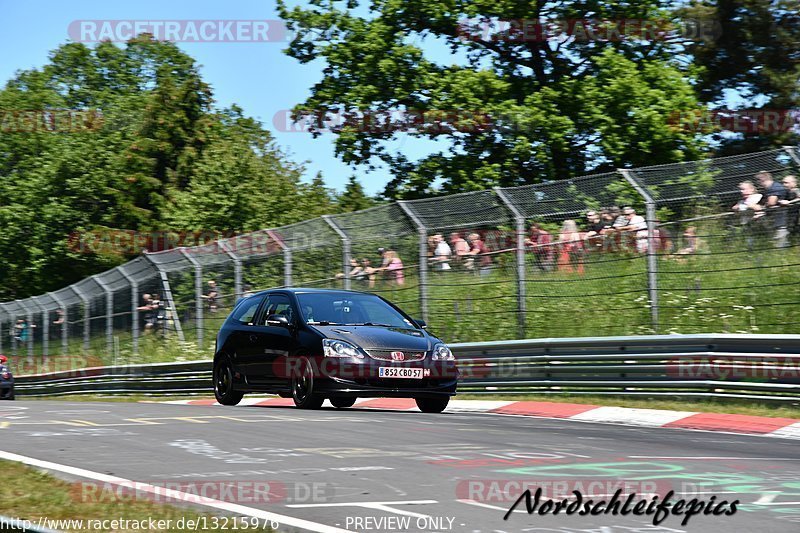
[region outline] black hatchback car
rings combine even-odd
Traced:
[[[443,342],[426,331],[423,321],[412,319],[399,308],[377,295],[355,291],[289,288],[264,291],[240,300],[218,333],[213,366],[213,378],[216,400],[223,405],[236,405],[247,392],[272,393],[292,398],[297,408],[318,409],[326,398],[337,408],[352,407],[358,397],[396,397],[413,398],[422,412],[442,412],[456,391],[458,372],[452,352]]]
[[[14,383],[14,378],[10,370],[6,365],[7,359],[4,355],[0,354],[0,399],[13,400],[15,399]]]

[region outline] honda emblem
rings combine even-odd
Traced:
[[[405,357],[404,352],[395,351],[391,352],[391,356],[392,360],[397,361],[404,361]]]

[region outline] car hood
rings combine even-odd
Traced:
[[[315,325],[310,327],[317,330],[327,338],[347,341],[366,349],[392,349],[414,351],[426,351],[432,348],[433,342],[429,336],[417,329],[373,326],[327,326]]]

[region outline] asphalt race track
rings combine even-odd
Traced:
[[[317,531],[568,532],[777,532],[800,531],[800,445],[796,440],[670,429],[614,426],[571,421],[472,413],[431,414],[361,409],[302,411],[289,407],[231,407],[137,403],[94,403],[55,401],[19,401],[0,404],[0,447],[2,451],[136,481],[212,496],[250,508],[311,521]],[[695,515],[682,527],[682,516],[669,516],[656,527],[651,516],[600,514],[596,516],[528,514],[523,501],[506,521],[502,518],[526,485],[544,489],[541,505],[550,496],[559,501],[576,489],[587,499],[608,500],[621,482],[642,501],[675,490],[675,499],[739,500],[737,512],[731,516]],[[82,479],[64,471],[56,474],[72,481]],[[303,530],[282,524],[277,531]]]

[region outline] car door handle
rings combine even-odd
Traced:
[[[254,343],[258,341],[258,336],[254,334],[250,334],[249,337],[250,342]]]

